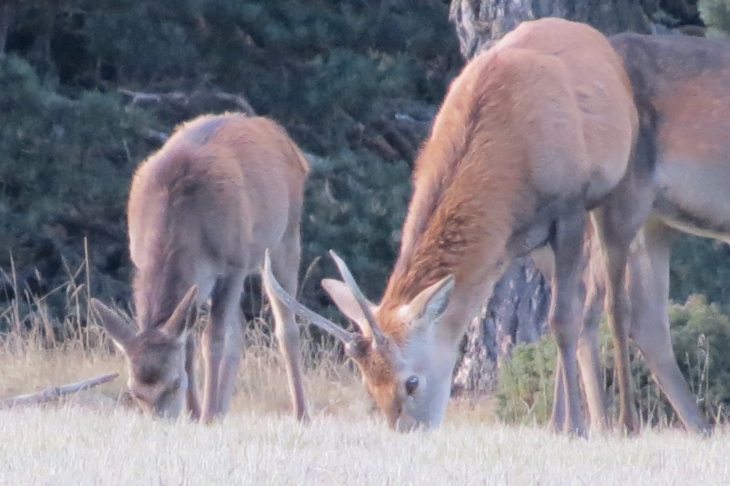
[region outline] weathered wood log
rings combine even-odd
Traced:
[[[98,377],[62,386],[52,387],[37,393],[17,396],[0,400],[0,410],[23,406],[36,405],[57,400],[65,396],[89,389],[116,379],[120,375],[117,373],[112,373]]]

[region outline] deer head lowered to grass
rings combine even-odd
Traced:
[[[136,329],[97,299],[91,302],[117,346],[124,352],[128,366],[129,388],[140,404],[155,415],[177,417],[187,394],[192,415],[198,415],[196,387],[191,385],[194,343],[187,336],[187,330],[195,320],[197,307],[211,296],[211,319],[203,331],[204,385],[201,420],[207,422],[227,411],[242,350],[243,329],[240,302],[245,276],[261,270],[265,248],[270,249],[274,273],[288,292],[295,292],[300,258],[300,223],[304,183],[309,168],[301,152],[281,127],[269,119],[234,113],[216,116],[202,116],[179,127],[164,146],[140,165],[133,178],[128,204],[128,217],[130,252],[135,271],[133,286]],[[295,416],[306,419],[299,358],[299,333],[290,310],[271,297],[277,338],[285,359]]]
[[[344,342],[347,354],[359,365],[365,386],[392,428],[406,431],[418,426],[436,426],[441,422],[450,393],[452,371],[458,355],[459,343],[468,323],[486,299],[511,258],[550,244],[556,262],[550,323],[558,342],[570,400],[567,414],[552,421],[562,431],[584,433],[579,401],[575,353],[581,318],[577,294],[583,263],[581,244],[587,212],[606,199],[623,180],[636,135],[637,119],[631,89],[620,60],[603,35],[589,26],[556,18],[523,23],[491,49],[475,57],[452,83],[414,166],[413,189],[397,261],[379,305],[365,300],[343,261],[333,255],[345,282],[327,279],[321,282],[341,311],[357,324],[359,332],[349,332],[305,309],[278,286],[274,274],[264,269],[265,286],[279,295],[292,309]]]

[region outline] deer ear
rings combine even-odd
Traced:
[[[100,301],[94,298],[90,302],[90,306],[97,315],[99,324],[106,329],[116,346],[121,350],[126,353],[128,348],[136,334],[135,330],[120,314],[108,307]]]
[[[185,330],[193,325],[197,317],[197,303],[195,298],[197,294],[197,285],[192,285],[177,306],[168,320],[163,326],[162,329],[167,335],[174,339],[181,338]]]
[[[323,279],[321,282],[322,287],[325,289],[341,312],[356,323],[360,323],[366,320],[366,318],[354,295],[347,285],[341,281],[333,279]],[[373,309],[375,306],[368,301],[368,305]]]
[[[453,275],[449,275],[439,281],[423,290],[408,304],[401,311],[405,318],[417,326],[429,325],[438,320],[443,314],[448,306],[453,289],[455,280]]]

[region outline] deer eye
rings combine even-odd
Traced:
[[[405,385],[406,391],[408,395],[413,395],[417,388],[419,383],[418,377],[414,375],[412,376],[411,376],[406,380]]]
[[[181,378],[179,377],[174,380],[170,389],[171,392],[175,392],[176,391],[180,388],[181,384]]]

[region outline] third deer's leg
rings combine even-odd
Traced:
[[[613,333],[615,366],[618,377],[619,397],[619,423],[630,432],[637,431],[639,426],[631,384],[628,333],[631,325],[630,318],[630,301],[626,286],[627,266],[630,246],[634,238],[649,216],[655,196],[655,179],[653,174],[655,151],[652,128],[641,126],[626,176],[602,204],[592,213],[605,259],[606,280],[606,303],[608,322]]]
[[[273,293],[266,289],[271,304],[275,322],[275,331],[281,352],[284,357],[294,414],[300,420],[307,420],[307,415],[302,382],[299,345],[300,341],[299,330],[294,319],[294,315],[288,307],[280,303]],[[292,234],[288,235],[279,247],[272,250],[272,272],[283,288],[292,296],[296,295],[298,271],[300,256],[299,230],[292,230]]]
[[[203,332],[203,354],[205,371],[204,376],[204,394],[201,421],[206,423],[211,421],[222,412],[220,390],[221,364],[224,358],[226,334],[227,334],[226,323],[231,321],[238,315],[243,282],[243,272],[226,275],[219,278],[213,290],[211,306],[210,320]]]
[[[604,305],[605,293],[594,279],[589,283],[583,310],[583,328],[578,339],[577,357],[588,409],[592,431],[603,431],[606,426],[606,414],[602,375],[600,362],[598,338],[599,327]],[[595,279],[595,275],[590,278]]]
[[[644,356],[654,377],[687,428],[696,432],[707,433],[710,429],[710,425],[698,408],[696,401],[679,369],[672,345],[669,324],[668,308],[670,248],[676,231],[656,222],[647,224],[643,231],[644,240],[638,239],[637,251],[630,256],[630,271],[629,282],[632,301],[632,327],[630,333]]]
[[[631,225],[631,218],[621,211],[619,205],[615,206],[608,204],[598,210],[596,219],[606,259],[607,289],[606,305],[608,312],[608,323],[613,333],[615,370],[618,378],[619,398],[619,424],[629,432],[636,432],[639,428],[638,416],[636,411],[630,373],[630,361],[628,340],[630,325],[630,302],[626,286],[629,246],[642,223],[637,223],[635,231]]]
[[[551,419],[553,427],[566,433],[585,435],[585,428],[581,410],[576,361],[576,352],[578,337],[581,327],[579,292],[580,279],[584,265],[584,258],[582,250],[582,242],[586,213],[577,212],[568,218],[556,222],[555,234],[552,244],[555,256],[555,270],[549,322],[559,348],[558,363],[557,369],[560,373],[556,378],[555,398],[554,403],[559,403],[559,393],[563,395],[562,399],[566,405],[564,412],[564,421],[560,422],[560,411],[554,409]]]

